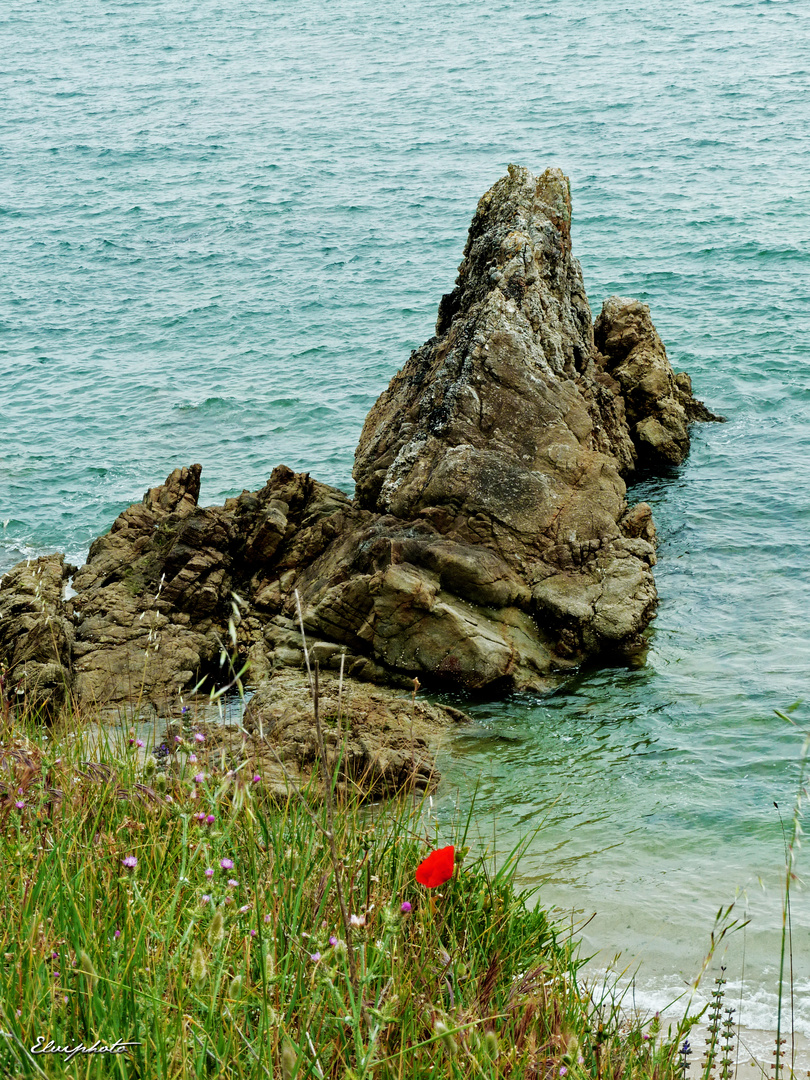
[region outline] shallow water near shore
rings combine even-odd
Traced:
[[[584,671],[551,697],[472,704],[475,722],[444,754],[439,820],[476,797],[476,824],[505,847],[545,822],[522,863],[526,885],[540,884],[543,901],[594,919],[582,930],[586,952],[643,958],[636,986],[654,1003],[697,973],[718,908],[735,900],[751,926],[732,938],[728,978],[745,981],[751,1026],[774,1027],[785,854],[776,801],[789,828],[798,782],[799,734],[773,712],[808,696],[810,382],[807,373],[810,100],[807,89],[810,14],[803,0],[731,0],[611,3],[418,1],[395,13],[362,0],[255,7],[231,1],[59,6],[11,5],[0,17],[7,109],[0,180],[0,316],[5,430],[0,453],[0,573],[22,558],[58,549],[77,562],[120,511],[177,466],[202,461],[204,503],[261,486],[279,461],[350,491],[352,457],[364,416],[409,352],[432,334],[439,297],[451,287],[477,198],[515,161],[538,171],[555,164],[572,177],[574,240],[594,313],[611,292],[647,301],[675,368],[690,371],[697,395],[729,422],[695,427],[691,458],[670,476],[643,482],[629,496],[651,502],[661,541],[656,576],[661,602],[645,667]],[[810,898],[796,882],[792,909],[797,1028],[810,1036]],[[802,729],[810,728],[810,708],[791,714]]]

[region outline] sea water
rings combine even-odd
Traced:
[[[76,563],[121,510],[180,464],[203,463],[203,503],[260,486],[279,461],[350,491],[353,452],[366,412],[411,351],[432,333],[439,297],[451,288],[476,200],[514,161],[537,171],[558,165],[572,178],[575,242],[594,314],[611,292],[647,301],[675,368],[691,373],[697,394],[729,422],[695,427],[691,454],[684,466],[629,493],[652,504],[661,542],[656,576],[661,602],[644,667],[584,670],[551,696],[468,702],[475,721],[445,752],[437,812],[442,823],[475,800],[474,829],[499,852],[530,836],[521,879],[575,923],[597,914],[580,932],[597,965],[641,958],[637,992],[655,1006],[679,991],[701,966],[718,908],[736,902],[732,917],[752,920],[726,958],[729,981],[745,982],[748,1023],[775,1025],[785,857],[780,819],[790,833],[807,703],[790,714],[798,729],[775,714],[808,697],[810,379],[808,375],[810,180],[810,10],[805,0],[419,0],[385,6],[367,1],[75,0],[8,1],[0,10],[0,256],[0,372],[0,573],[24,557],[61,549]],[[794,882],[792,912],[797,1026],[810,1035],[810,900]]]

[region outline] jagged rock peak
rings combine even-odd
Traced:
[[[369,413],[357,450],[354,469],[358,498],[364,506],[406,516],[435,499],[428,483],[432,467],[454,468],[446,454],[459,452],[462,469],[479,448],[503,453],[534,465],[537,447],[530,429],[564,420],[566,410],[543,406],[551,382],[575,379],[593,355],[592,322],[578,261],[572,257],[570,235],[571,205],[568,179],[558,170],[548,170],[537,179],[527,169],[511,166],[508,175],[496,183],[481,199],[472,222],[455,289],[441,300],[436,335],[415,352]],[[525,408],[525,392],[529,392],[531,407]]]

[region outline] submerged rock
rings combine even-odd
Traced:
[[[655,612],[655,531],[648,505],[628,506],[625,483],[635,472],[680,464],[688,454],[690,421],[715,418],[693,397],[688,376],[673,372],[646,305],[611,296],[594,325],[570,237],[571,203],[568,180],[556,169],[538,176],[512,166],[477,205],[455,288],[441,300],[435,335],[415,352],[369,412],[355,457],[356,498],[279,465],[263,488],[226,501],[224,507],[198,507],[200,465],[176,470],[97,540],[73,581],[76,596],[66,602],[48,587],[48,618],[60,628],[56,651],[44,640],[20,566],[0,582],[0,611],[18,612],[0,637],[0,654],[23,685],[58,663],[72,696],[87,705],[142,697],[160,703],[200,680],[227,681],[229,667],[248,662],[255,683],[282,667],[302,665],[298,602],[310,646],[324,669],[345,665],[347,679],[411,687],[415,676],[428,685],[543,689],[557,673],[571,670],[589,655],[628,656],[644,648],[643,632]],[[65,573],[49,563],[48,575]]]

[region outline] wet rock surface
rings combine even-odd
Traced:
[[[304,661],[298,602],[311,651],[324,671],[345,669],[347,688],[370,682],[407,691],[415,677],[432,687],[540,689],[590,655],[631,656],[644,648],[643,632],[655,612],[655,530],[648,505],[628,506],[625,483],[638,471],[682,464],[689,450],[689,423],[714,418],[692,395],[689,376],[673,372],[646,305],[611,296],[594,324],[570,238],[571,204],[568,180],[556,169],[537,176],[515,166],[478,203],[454,290],[441,300],[435,336],[414,352],[369,413],[356,451],[356,498],[278,465],[263,489],[227,500],[223,507],[199,507],[200,465],[181,468],[121,514],[72,578],[73,596],[63,600],[62,585],[71,572],[59,555],[15,568],[0,582],[0,656],[8,667],[7,680],[38,700],[70,696],[82,706],[143,699],[161,707],[201,680],[221,683],[248,662],[248,680],[259,686]],[[412,765],[399,763],[380,773],[393,777]],[[306,720],[288,719],[291,732]]]

